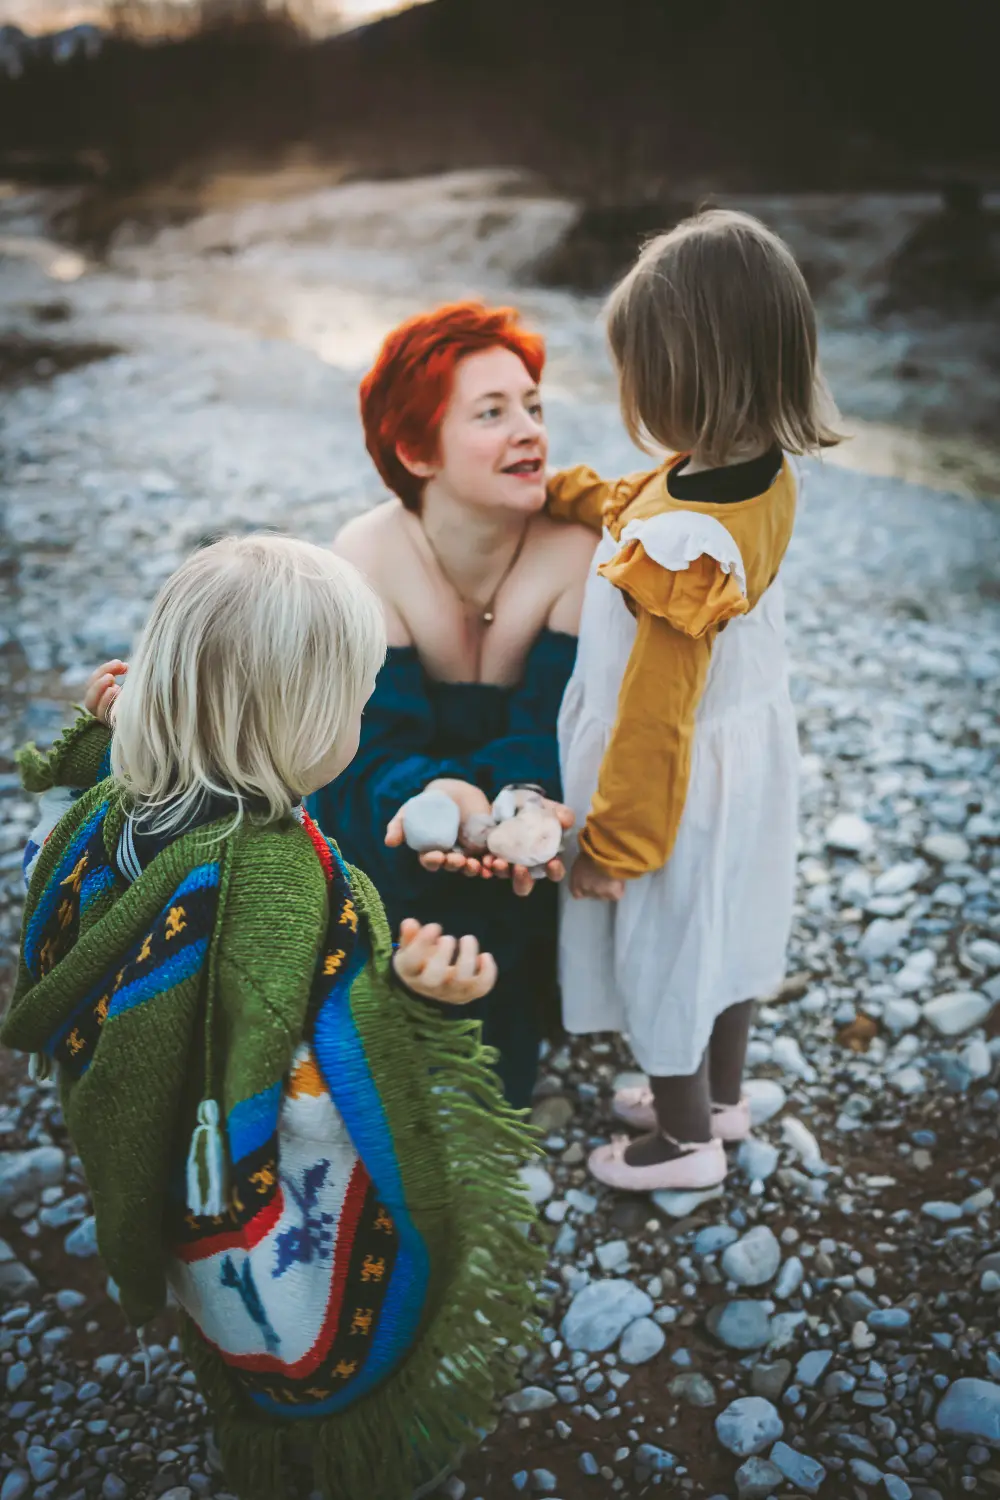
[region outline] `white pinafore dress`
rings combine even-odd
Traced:
[[[748,614],[731,619],[715,638],[704,692],[697,709],[689,787],[673,851],[663,868],[627,882],[619,904],[572,898],[563,887],[560,930],[560,970],[564,1023],[570,1033],[617,1030],[627,1039],[642,1070],[653,1076],[690,1076],[698,1069],[717,1016],[730,1006],[774,991],[783,977],[792,915],[797,843],[798,742],[795,715],[789,693],[783,594],[779,576]],[[605,529],[585,595],[576,665],[562,702],[558,730],[564,797],[583,826],[617,714],[619,692],[636,633],[635,621],[619,590],[595,570],[636,537],[647,555],[663,569],[682,571],[702,555],[710,556],[746,590],[745,565],[735,540],[719,521],[703,512],[669,511],[626,525],[619,542]],[[635,786],[637,805],[657,796],[656,786]]]

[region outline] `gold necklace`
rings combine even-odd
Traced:
[[[481,624],[485,627],[491,626],[495,618],[494,607],[500,591],[510,576],[520,557],[526,540],[531,518],[527,517],[516,545],[509,560],[485,605],[468,598],[458,587],[443,564],[439,554],[421,522],[421,529],[438,568],[444,578],[464,607],[477,613]]]

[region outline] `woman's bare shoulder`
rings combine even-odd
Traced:
[[[554,567],[556,576],[567,581],[572,581],[574,577],[587,572],[599,538],[593,530],[581,524],[558,522],[543,514],[537,518],[535,524],[539,549],[544,551]]]
[[[404,508],[397,499],[389,499],[371,510],[351,519],[336,533],[333,543],[334,551],[369,574],[374,573],[385,556],[385,549],[403,536]]]
[[[412,645],[411,635],[394,594],[393,581],[401,575],[398,565],[398,549],[405,539],[403,530],[405,511],[398,500],[390,500],[346,523],[334,537],[333,550],[362,572],[381,600],[386,620],[388,644],[393,647]]]

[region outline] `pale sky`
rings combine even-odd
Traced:
[[[0,24],[14,24],[28,32],[37,33],[51,31],[86,22],[101,24],[106,17],[107,8],[101,0],[0,0]],[[302,12],[311,11],[321,27],[335,16],[342,16],[348,25],[356,25],[427,0],[302,0]],[[151,11],[175,6],[181,14],[193,0],[152,0]]]

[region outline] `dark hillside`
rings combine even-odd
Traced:
[[[844,0],[837,8],[789,0],[608,0],[437,0],[361,30],[317,43],[282,23],[207,27],[192,37],[152,44],[112,37],[95,59],[82,54],[59,66],[42,54],[30,60],[21,77],[0,80],[0,167],[22,175],[71,173],[77,160],[119,190],[241,162],[275,160],[301,144],[359,174],[401,174],[497,163],[536,169],[554,186],[605,202],[714,188],[812,189],[907,185],[960,171],[989,183],[1000,173],[1000,112],[995,107],[995,6],[960,0],[929,26],[907,5]]]

